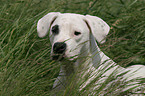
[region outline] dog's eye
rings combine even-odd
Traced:
[[[52,31],[53,34],[58,34],[59,32],[59,27],[60,26],[56,25],[54,26],[53,26],[51,31]]]
[[[81,32],[74,31],[76,32],[73,33],[77,36],[81,34]]]

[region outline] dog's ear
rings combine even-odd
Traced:
[[[40,19],[37,24],[37,32],[39,37],[43,37],[47,35],[48,32],[51,25],[58,16],[60,13],[58,12],[52,12],[50,13],[49,13]]]
[[[101,44],[105,42],[105,38],[106,36],[109,32],[110,28],[108,24],[100,18],[95,16],[86,15],[85,18],[85,20],[93,35],[100,44],[101,42]]]

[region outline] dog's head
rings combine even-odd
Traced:
[[[110,27],[101,19],[97,17],[88,15],[85,16],[83,15],[68,13],[64,13],[64,14],[57,12],[51,12],[53,13],[49,13],[43,17],[38,21],[37,28],[38,35],[39,37],[43,37],[46,36],[50,28],[50,32],[49,35],[52,46],[52,50],[51,52],[53,59],[58,59],[64,57],[73,58],[71,59],[77,58],[83,49],[88,49],[90,45],[89,46],[90,35],[91,33],[95,37],[98,42],[103,43],[105,42],[104,38],[105,38],[109,31]]]

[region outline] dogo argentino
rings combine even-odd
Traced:
[[[51,12],[46,15],[39,20],[37,26],[38,37],[42,37],[46,36],[50,29],[49,37],[50,35],[50,41],[52,45],[51,56],[52,54],[52,59],[56,60],[60,60],[63,58],[69,58],[70,61],[76,59],[75,63],[72,68],[77,68],[81,63],[83,67],[80,68],[86,68],[87,72],[92,71],[89,80],[80,86],[80,90],[81,90],[95,78],[95,73],[98,73],[98,70],[102,70],[101,69],[105,70],[103,76],[107,77],[111,74],[116,70],[115,74],[120,74],[123,72],[128,72],[122,77],[129,81],[130,80],[138,78],[145,78],[145,66],[141,65],[134,65],[127,68],[124,68],[118,65],[114,62],[101,51],[96,42],[96,39],[98,43],[104,43],[106,35],[109,33],[110,28],[106,22],[105,22],[100,18],[95,16],[87,15],[81,15],[79,14],[67,13]],[[67,75],[65,68],[61,67],[60,73],[54,84],[53,88],[58,87],[56,88],[61,88],[66,85],[64,85],[65,79],[66,81],[65,75]]]

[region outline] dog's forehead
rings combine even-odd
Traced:
[[[84,22],[85,23],[83,19],[85,17],[82,15],[76,14],[72,14],[68,13],[66,14],[62,14],[57,17],[55,21],[57,21],[54,23],[59,24],[61,25],[65,23],[68,24],[76,25],[83,26]]]
[[[57,17],[59,18],[69,20],[83,20],[83,17],[85,16],[82,15],[69,13],[64,13],[66,14],[62,14]]]

